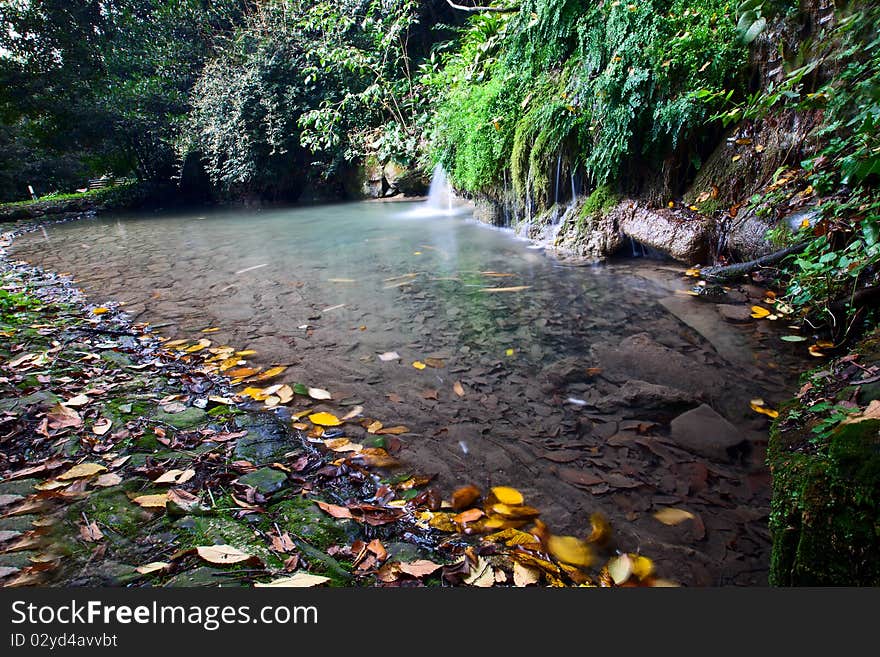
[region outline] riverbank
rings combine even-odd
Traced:
[[[515,489],[489,490],[468,486],[444,503],[425,477],[393,467],[405,427],[385,427],[356,406],[342,407],[323,389],[271,384],[284,368],[248,368],[249,351],[212,343],[213,326],[186,342],[165,340],[146,324],[133,324],[117,306],[91,304],[71,279],[7,260],[2,262],[2,454],[0,490],[0,576],[6,586],[152,585],[199,586],[239,584],[379,586],[474,585],[664,584],[653,576],[651,562],[642,555],[614,555],[608,523],[596,515],[582,538],[551,535]],[[307,411],[288,418],[265,407],[283,404],[293,397],[309,400]],[[369,441],[355,442],[343,436],[353,424],[367,425]],[[4,253],[15,234],[3,235]]]

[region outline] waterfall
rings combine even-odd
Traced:
[[[573,164],[571,171],[571,191],[572,196],[571,198],[573,204],[575,202],[576,196],[575,173],[576,166]]]
[[[437,164],[433,171],[427,201],[427,207],[431,209],[445,211],[451,213],[453,202],[453,193],[448,181],[448,177],[441,164]]]

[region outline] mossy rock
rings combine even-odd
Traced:
[[[24,568],[33,565],[29,558],[38,554],[34,551],[19,551],[4,554],[0,554],[0,567]]]
[[[3,482],[0,482],[0,494],[5,495],[17,495],[26,496],[35,492],[34,486],[42,482],[39,479],[29,478]]]
[[[30,406],[46,409],[60,402],[61,398],[51,392],[45,391],[39,391],[23,397],[0,399],[0,411],[11,412],[22,411]]]
[[[263,495],[270,495],[284,488],[287,484],[287,475],[283,472],[274,468],[264,467],[249,473],[239,478],[239,483],[253,487]]]
[[[268,563],[278,563],[277,557],[269,551],[267,547],[261,539],[257,537],[245,521],[239,521],[223,516],[187,516],[178,521],[174,525],[176,529],[181,530],[181,539],[182,547],[194,547],[226,544],[234,547],[248,554],[256,556]]]
[[[796,444],[795,440],[784,441],[775,431],[770,440],[769,461],[774,480],[770,527],[773,537],[770,584],[784,586],[880,586],[880,431],[880,419],[840,425],[833,433],[827,449],[812,454],[786,448],[785,443]]]
[[[178,587],[183,588],[206,587],[222,586],[226,587],[243,585],[237,581],[228,579],[227,571],[221,569],[203,566],[177,574],[164,583],[166,587]]]
[[[333,545],[347,545],[362,537],[360,527],[355,521],[348,519],[340,519],[334,518],[323,512],[315,503],[313,499],[301,497],[295,497],[283,501],[275,505],[271,509],[273,516],[282,529],[288,529],[318,549],[325,550]]]
[[[182,430],[191,429],[205,423],[208,419],[207,413],[203,410],[194,407],[190,407],[178,413],[168,413],[160,409],[153,412],[152,419],[157,422]]]
[[[248,430],[248,434],[237,440],[235,451],[235,457],[253,462],[257,465],[263,465],[283,459],[284,455],[298,450],[300,446],[287,429],[285,425],[269,413],[251,413],[237,418],[236,423],[240,428]]]

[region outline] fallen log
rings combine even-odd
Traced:
[[[791,255],[798,254],[806,248],[809,242],[802,242],[750,261],[724,266],[713,266],[702,268],[699,276],[708,281],[720,283],[738,279],[760,268],[774,265]]]

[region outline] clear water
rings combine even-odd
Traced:
[[[600,509],[621,527],[621,539],[627,548],[650,550],[670,567],[682,560],[649,512],[661,502],[672,506],[674,497],[703,512],[705,525],[723,547],[689,546],[704,551],[709,583],[761,583],[768,545],[762,532],[743,533],[741,521],[728,518],[731,508],[758,508],[757,524],[763,523],[768,503],[767,487],[746,490],[746,480],[764,478],[760,447],[767,421],[748,409],[748,399],[759,395],[772,402],[790,394],[797,364],[780,356],[778,342],[758,325],[735,326],[722,321],[712,307],[677,293],[688,286],[677,264],[639,259],[601,266],[569,267],[505,232],[478,224],[464,216],[433,216],[417,204],[368,202],[303,208],[99,218],[60,225],[20,238],[13,256],[63,272],[71,272],[94,301],[120,300],[136,321],[149,321],[171,338],[199,337],[201,328],[219,327],[213,341],[257,350],[256,363],[290,365],[285,380],[329,389],[337,400],[363,403],[367,416],[410,427],[400,455],[407,469],[434,472],[443,491],[464,483],[517,485],[560,531],[584,531],[589,512]],[[646,419],[658,423],[647,432],[665,439],[671,414],[620,403],[598,409],[592,404],[614,394],[624,379],[648,380],[701,396],[759,446],[750,462],[711,465],[732,476],[709,475],[710,492],[694,493],[681,485],[682,472],[635,445],[608,444],[609,425],[625,432],[628,421]],[[640,488],[594,492],[560,481],[559,468],[626,472],[644,481]],[[548,369],[568,358],[583,366],[618,368],[611,378],[548,384]],[[629,372],[599,359],[634,334],[646,334],[658,350],[632,360]],[[546,459],[547,452],[581,450],[584,457],[562,462]],[[443,359],[444,367],[418,370],[411,364],[429,357]],[[673,353],[677,356],[665,373],[656,353]],[[676,452],[681,463],[703,463],[702,457]],[[402,360],[382,362],[377,355],[396,350]],[[727,546],[731,538],[740,540],[742,554]],[[466,389],[463,398],[453,392],[455,381]],[[678,578],[694,579],[685,566]]]

